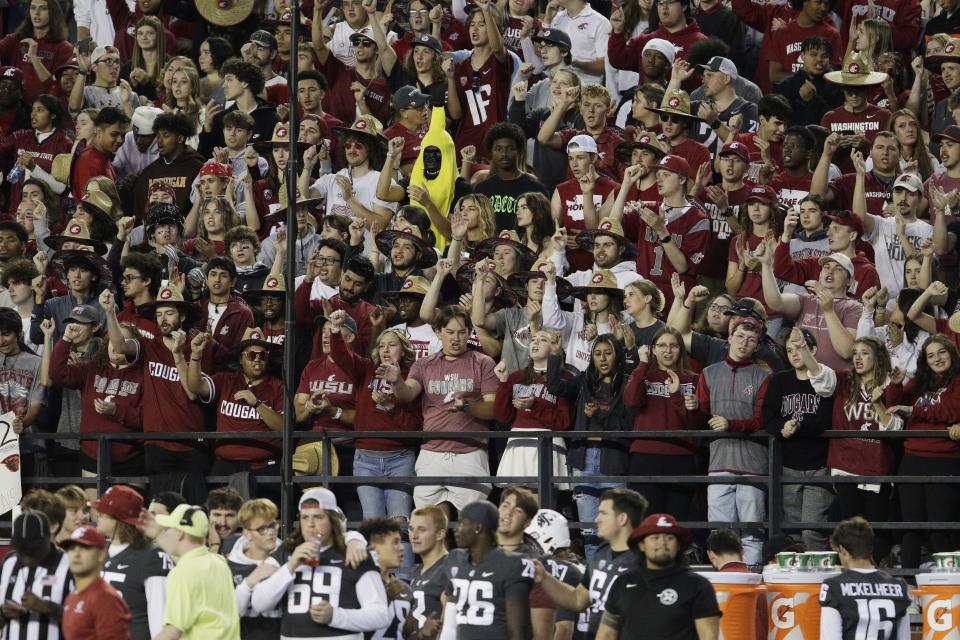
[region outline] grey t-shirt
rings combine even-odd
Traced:
[[[504,341],[501,354],[501,360],[507,363],[508,374],[526,367],[529,360],[529,345],[532,334],[525,307],[498,310],[494,315],[496,322],[496,336]]]
[[[119,87],[114,87],[110,89],[94,85],[86,85],[84,88],[84,100],[83,104],[84,108],[88,108],[101,109],[105,107],[114,107],[122,110],[121,91]],[[134,109],[140,106],[140,101],[137,93],[131,92],[130,101],[130,105]]]

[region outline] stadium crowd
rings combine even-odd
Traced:
[[[768,474],[767,432],[782,447],[784,518],[790,522],[955,522],[960,514],[960,467],[960,300],[957,296],[960,171],[960,1],[699,0],[504,0],[308,0],[299,7],[297,86],[288,86],[293,21],[290,0],[28,0],[0,8],[0,270],[0,410],[13,413],[14,432],[74,434],[78,439],[22,440],[19,464],[25,477],[95,477],[103,461],[94,433],[148,433],[147,439],[110,442],[110,475],[149,478],[143,496],[183,495],[163,512],[162,534],[143,533],[139,505],[96,532],[27,516],[24,541],[46,537],[80,550],[131,546],[162,573],[174,558],[194,558],[200,574],[223,569],[196,551],[205,547],[208,491],[227,484],[238,492],[248,556],[228,559],[252,570],[236,587],[239,610],[287,637],[311,637],[311,623],[355,632],[384,628],[385,620],[335,607],[312,608],[300,595],[334,587],[297,570],[300,563],[327,563],[314,538],[328,535],[359,586],[349,602],[399,593],[384,559],[401,536],[407,566],[421,541],[457,521],[458,546],[486,551],[503,521],[484,500],[512,495],[529,520],[537,514],[528,491],[470,479],[539,475],[535,431],[553,430],[551,464],[568,520],[598,524],[572,540],[590,563],[611,546],[610,517],[640,545],[643,511],[687,521],[754,523],[768,519],[765,489],[736,477]],[[327,434],[334,446],[301,439],[289,464],[298,475],[336,474],[372,480],[302,493],[299,527],[283,545],[276,531],[285,390],[293,386],[297,431]],[[881,530],[870,553],[882,565],[921,568],[933,553],[958,549],[956,531]],[[461,584],[456,620],[491,620],[516,636],[524,623],[512,609],[472,607],[478,593]],[[543,603],[584,604],[542,579],[541,566],[497,555],[496,570],[543,583]],[[466,638],[507,636],[453,628],[438,605],[406,632]],[[635,432],[698,429],[744,435],[712,440],[604,437],[631,427]],[[768,531],[738,527],[747,566],[763,565]],[[295,380],[280,374],[288,305],[296,316]],[[941,431],[942,437],[822,438],[824,431]],[[618,477],[706,475],[711,485],[618,482]],[[134,613],[142,637],[166,633],[169,614]],[[149,433],[250,432],[242,439],[149,439]],[[930,477],[920,484],[829,479],[897,475]],[[808,550],[829,549],[826,527],[801,532]],[[342,516],[366,524],[344,541],[332,523]],[[437,484],[379,484],[378,478],[443,477]],[[196,607],[185,581],[180,610]],[[397,438],[364,437],[363,431],[395,431]],[[483,437],[491,429],[515,434],[503,441]],[[450,431],[477,431],[475,439],[444,437]],[[634,637],[622,608],[620,637]],[[423,430],[437,436],[418,440],[398,434]],[[376,549],[380,565],[367,562],[366,542]],[[284,225],[292,204],[297,229]],[[285,269],[291,242],[296,267]],[[58,555],[49,570],[67,571]]]

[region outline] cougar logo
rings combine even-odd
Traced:
[[[678,600],[678,595],[677,591],[671,588],[668,588],[656,595],[662,605],[667,606],[675,604]]]
[[[12,472],[17,472],[20,467],[20,454],[15,454],[10,456],[9,456],[2,461],[2,464],[8,468]]]

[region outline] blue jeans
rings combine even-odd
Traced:
[[[626,487],[625,483],[576,483],[576,477],[602,475],[600,469],[600,460],[602,448],[588,446],[585,451],[584,469],[572,468],[574,497],[577,506],[579,521],[584,522],[594,522],[598,513],[601,496],[606,489]],[[585,548],[585,554],[589,561],[599,544],[594,529],[584,528],[583,532]]]
[[[357,490],[361,505],[364,519],[379,517],[402,517],[408,519],[412,510],[412,498],[409,485],[389,484],[391,485],[357,485]],[[412,450],[392,451],[379,451],[356,449],[354,459],[354,476],[383,478],[396,477],[411,477],[416,475],[414,470],[415,454]]]

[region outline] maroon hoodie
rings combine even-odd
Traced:
[[[642,34],[627,41],[624,34],[611,32],[608,41],[608,59],[613,67],[622,70],[638,72],[643,76],[642,65],[642,51],[645,44],[651,39],[658,38],[671,42],[677,49],[677,58],[684,58],[691,45],[708,37],[702,33],[696,20],[690,19],[685,27],[676,32],[670,32],[661,24],[654,32]]]

